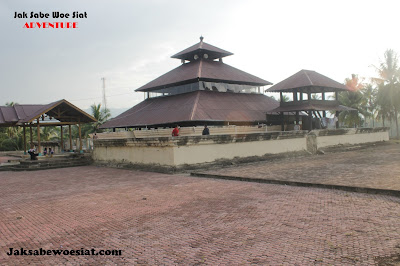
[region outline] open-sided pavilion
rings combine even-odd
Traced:
[[[85,123],[89,123],[98,121],[95,118],[64,99],[47,104],[16,104],[12,106],[0,106],[0,127],[23,127],[24,153],[27,151],[26,128],[29,128],[30,134],[30,145],[33,149],[33,128],[36,128],[37,132],[38,153],[41,154],[40,127],[53,126],[60,126],[61,130],[61,150],[63,146],[63,126],[68,126],[69,130],[69,137],[70,147],[72,147],[72,138],[71,125],[78,125],[79,133],[79,150],[82,151],[82,144],[81,125]]]
[[[299,124],[299,113],[303,111],[308,113],[308,125],[304,125],[310,130],[312,130],[312,116],[319,117],[319,118],[326,117],[326,111],[336,112],[336,118],[340,111],[356,111],[355,109],[341,105],[338,100],[338,93],[341,91],[350,91],[346,86],[315,71],[307,70],[302,70],[267,89],[268,92],[279,92],[281,101],[279,107],[272,110],[269,112],[280,112],[283,118],[283,113],[288,112],[296,112],[296,124]],[[292,93],[293,97],[293,101],[283,102],[283,93]],[[326,93],[334,93],[334,99],[330,99],[326,97]],[[320,98],[317,97],[313,98],[311,94],[320,94]]]

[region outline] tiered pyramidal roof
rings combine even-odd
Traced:
[[[198,81],[219,82],[230,84],[237,84],[259,86],[271,85],[272,83],[230,66],[222,62],[222,58],[234,54],[232,53],[203,42],[203,37],[200,37],[200,42],[172,56],[172,58],[181,59],[182,65],[161,76],[139,88],[135,91],[149,92],[190,83]]]
[[[100,128],[146,127],[157,126],[169,126],[177,124],[189,126],[209,124],[245,123],[250,124],[266,121],[266,113],[275,108],[280,104],[273,99],[262,94],[262,86],[268,85],[272,83],[228,65],[223,62],[222,58],[234,54],[227,51],[206,43],[200,38],[200,42],[172,56],[172,58],[180,59],[182,64],[178,67],[135,90],[147,93],[148,98],[120,115],[103,124]],[[159,97],[150,97],[155,94]]]

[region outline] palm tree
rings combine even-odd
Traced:
[[[59,129],[54,126],[48,126],[42,128],[41,136],[41,140],[46,141],[54,141],[60,139],[60,135],[61,135],[60,129]]]
[[[379,75],[379,79],[374,79],[377,81],[379,90],[378,91],[378,103],[383,111],[384,110],[383,114],[393,111],[393,116],[395,120],[396,126],[397,139],[399,139],[398,112],[400,105],[400,71],[397,54],[391,49],[386,50],[384,55],[384,59],[376,69]]]
[[[377,109],[377,89],[372,85],[374,84],[369,83],[362,89],[361,90],[362,93],[367,102],[366,108],[367,114],[368,117],[372,118],[372,122],[373,128],[375,125],[375,117]]]
[[[100,126],[101,125],[107,121],[111,116],[110,110],[108,109],[101,109],[101,104],[92,104],[91,107],[93,117],[96,118],[97,122],[93,123],[93,126],[94,132],[97,132]]]
[[[352,74],[352,79],[346,78],[345,83],[346,87],[350,90],[339,93],[339,101],[342,105],[353,108],[358,110],[356,111],[344,111],[340,113],[339,118],[346,126],[351,127],[361,126],[363,121],[363,115],[365,118],[368,114],[366,106],[367,102],[365,96],[360,92],[364,85],[360,79],[359,79],[358,75]]]

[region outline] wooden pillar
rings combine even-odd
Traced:
[[[32,124],[30,124],[30,147],[32,150],[34,146],[33,145],[33,135]]]
[[[322,101],[325,101],[325,92],[322,92]],[[323,117],[326,117],[326,111],[323,111]]]
[[[24,145],[24,155],[28,154],[27,153],[27,149],[26,136],[26,128],[24,123],[23,127],[23,131]]]
[[[336,128],[339,128],[339,110],[338,112],[337,110],[335,115],[337,119],[336,124]]]
[[[37,120],[37,135],[38,147],[38,151],[39,155],[41,153],[41,149],[40,136],[40,128],[39,117]]]
[[[309,131],[313,130],[312,129],[312,111],[311,110],[307,113],[310,113],[308,114],[309,124]]]
[[[299,111],[296,111],[296,125],[299,125]]]
[[[283,94],[284,93],[280,92],[280,101],[282,104],[283,100]]]
[[[300,101],[303,101],[303,92],[300,92]]]
[[[72,136],[71,129],[71,125],[69,125],[69,139],[70,147],[70,151],[72,151]]]
[[[280,113],[281,121],[281,131],[284,131],[284,113],[282,112]]]
[[[83,151],[82,146],[83,148],[82,142],[81,131],[81,127],[80,118],[78,123],[79,131],[79,146],[80,144],[79,149],[81,153]]]
[[[64,126],[60,125],[61,135],[60,147],[61,145],[60,150],[60,152],[63,152],[64,151],[63,146],[63,127]]]

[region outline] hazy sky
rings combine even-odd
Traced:
[[[400,38],[399,29],[400,1],[266,1],[243,1],[225,0],[180,1],[76,0],[72,1],[56,0],[0,0],[0,106],[9,101],[21,103],[47,103],[61,99],[65,99],[84,109],[95,103],[102,103],[102,77],[106,78],[107,107],[112,108],[128,108],[143,100],[143,93],[135,93],[134,90],[181,64],[179,60],[169,58],[174,54],[198,42],[201,34],[206,42],[235,54],[224,59],[225,63],[269,81],[276,83],[302,69],[314,70],[341,82],[353,73],[368,77],[376,74],[371,64],[378,65],[386,49],[391,48],[400,53]],[[30,11],[46,13],[57,11],[65,13],[87,12],[87,19],[29,19]],[[23,29],[25,22],[44,22],[78,22],[78,29]],[[14,18],[14,12],[28,12],[28,18]]]

